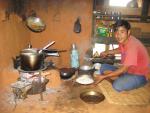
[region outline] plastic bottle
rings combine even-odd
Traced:
[[[71,67],[74,68],[78,68],[79,66],[79,56],[78,51],[75,44],[72,44],[71,57]]]

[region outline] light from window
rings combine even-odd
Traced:
[[[109,0],[109,6],[113,6],[126,7],[129,2],[133,0]]]

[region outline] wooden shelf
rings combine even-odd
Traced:
[[[118,44],[118,43],[114,37],[104,37],[98,36],[94,38],[93,37],[93,42],[91,43],[96,43],[109,44]],[[148,42],[150,42],[150,38],[138,38],[145,46],[150,47],[150,43]]]
[[[111,37],[107,37],[97,36],[93,38],[93,43],[97,43],[108,44],[117,44],[117,40],[116,42],[115,38]]]
[[[150,16],[145,16],[145,17],[137,15],[115,15],[108,14],[106,15],[102,13],[96,13],[95,15],[94,13],[95,19],[101,19],[101,17],[106,18],[101,20],[112,21],[116,21],[114,20],[116,19],[112,20],[111,17],[117,18],[117,16],[119,16],[119,18],[132,22],[136,22],[145,23],[150,23]],[[143,17],[145,21],[141,21],[141,20]]]
[[[150,21],[150,16],[146,13],[147,14],[143,13],[145,14],[141,13],[143,12],[142,8],[127,8],[123,7],[125,8],[119,7],[110,7],[106,6],[103,4],[104,0],[94,0],[93,9],[93,25],[92,34],[93,36],[92,43],[96,43],[111,44],[117,44],[117,40],[116,42],[115,38],[111,37],[104,37],[97,35],[96,26],[97,28],[96,24],[96,20],[100,20],[109,21],[113,23],[113,22],[117,20],[117,17],[119,17],[119,19],[123,19],[129,21],[129,22],[142,23],[148,23],[149,25]],[[150,40],[149,36],[147,37],[140,35],[141,36],[137,38],[146,46],[149,46],[150,48],[150,43],[149,45]],[[112,14],[112,10],[114,12],[119,12],[117,16],[117,13],[114,13]],[[114,17],[115,18],[111,19],[112,15]]]

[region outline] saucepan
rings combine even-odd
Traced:
[[[51,56],[51,54],[46,52],[43,52],[43,50],[48,48],[49,47],[56,42],[54,41],[51,42],[42,48],[43,49],[31,48],[23,49],[20,53],[20,61],[21,69],[27,71],[33,71],[38,70],[43,68],[44,64],[44,60],[47,56]],[[57,51],[57,55],[55,51],[55,56],[59,56],[59,55]],[[54,53],[52,53],[52,56],[54,56]]]
[[[44,63],[44,61],[45,55],[41,52],[39,53],[38,49],[34,48],[27,48],[29,49],[25,49],[21,51],[20,56],[21,65],[21,69],[27,71],[33,71],[41,69]]]

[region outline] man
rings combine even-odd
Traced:
[[[101,81],[106,78],[116,77],[118,78],[114,80],[112,85],[114,89],[120,92],[122,91],[126,91],[138,88],[144,86],[147,82],[146,74],[147,76],[149,69],[149,62],[150,64],[149,58],[148,51],[147,53],[146,49],[142,43],[137,39],[133,36],[130,35],[130,30],[131,26],[130,25],[127,21],[123,20],[118,20],[114,25],[114,34],[116,39],[119,44],[119,48],[112,50],[102,52],[101,55],[102,56],[104,57],[110,54],[116,54],[121,53],[121,64],[123,64],[119,67],[118,68],[112,65],[106,64],[102,64],[100,71],[101,71],[101,75],[96,77],[97,79],[98,80],[94,83],[97,84]]]

